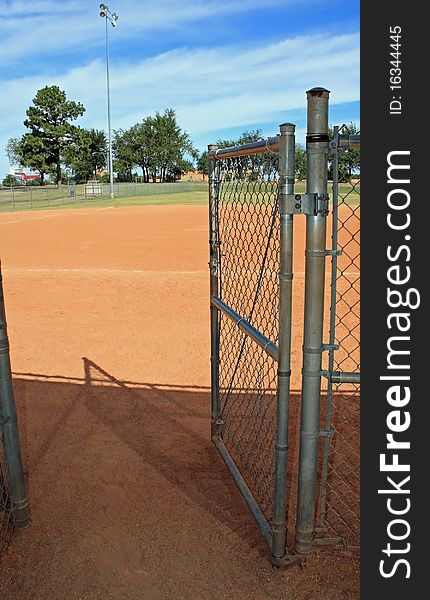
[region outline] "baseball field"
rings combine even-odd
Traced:
[[[304,573],[297,567],[282,572],[272,569],[264,540],[210,440],[210,358],[207,195],[199,191],[197,195],[158,204],[146,199],[144,205],[126,206],[119,202],[45,210],[0,213],[0,246],[15,392],[32,518],[31,527],[17,534],[1,561],[0,596],[4,600],[24,598],[44,599],[253,600],[338,600],[358,597],[358,563],[355,554],[327,548],[313,554]],[[299,388],[301,347],[299,318],[293,336],[294,391]],[[295,270],[295,306],[299,314],[303,295],[303,252],[299,253]],[[298,218],[294,244],[303,249],[304,220]]]

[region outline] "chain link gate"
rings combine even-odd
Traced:
[[[283,124],[277,137],[231,148],[209,147],[210,267],[211,311],[211,378],[212,438],[260,528],[271,551],[273,565],[285,566],[306,557],[316,544],[343,540],[355,546],[358,539],[358,419],[359,409],[356,392],[359,381],[359,314],[359,183],[351,183],[351,177],[360,164],[349,161],[349,177],[343,181],[339,165],[340,148],[360,141],[335,129],[335,139],[330,143],[328,132],[328,90],[314,88],[308,92],[307,163],[307,193],[294,194],[295,150],[294,124]],[[306,218],[305,283],[303,348],[298,486],[289,497],[297,496],[297,512],[289,506],[288,524],[295,524],[295,555],[287,549],[287,458],[289,427],[293,259],[293,217]],[[326,265],[328,256],[332,261],[329,340],[324,344]],[[333,215],[329,215],[328,168],[330,162],[333,175]],[[332,227],[332,248],[327,250],[326,231],[331,217]]]
[[[288,441],[288,412],[290,377],[292,267],[292,216],[286,214],[285,193],[292,194],[294,183],[294,125],[285,124],[280,127],[280,136],[224,150],[209,145],[211,332],[212,438],[256,520],[271,551],[273,564],[286,564],[292,561],[286,552],[286,465]]]
[[[29,509],[23,470],[12,380],[9,352],[1,270],[0,264],[0,556],[10,540],[14,529],[21,529],[29,525]]]

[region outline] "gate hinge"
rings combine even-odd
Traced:
[[[216,436],[220,436],[221,435],[224,424],[224,423],[223,419],[219,418],[213,422],[213,424],[214,432]]]
[[[321,438],[322,437],[329,437],[329,438],[334,436],[335,432],[334,430],[320,430],[319,434]]]
[[[320,195],[316,193],[312,194],[305,193],[305,194],[281,194],[281,201],[284,200],[284,203],[281,202],[281,210],[286,214],[292,215],[293,214],[303,214],[309,216],[327,216],[329,212],[329,196],[325,194]]]
[[[218,259],[215,257],[210,260],[208,264],[210,271],[211,274],[213,275],[217,275],[218,271],[219,263]]]
[[[340,344],[332,344],[326,343],[328,344],[322,344],[322,350],[325,351],[338,350],[340,346],[338,345]]]
[[[344,147],[340,147],[338,138],[335,138],[329,142],[329,156],[335,156],[346,152],[348,148]]]
[[[329,256],[340,256],[343,254],[343,250],[341,249],[338,249],[334,250],[326,250],[326,255]]]

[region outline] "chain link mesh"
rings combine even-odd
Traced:
[[[220,298],[267,337],[276,343],[278,337],[279,255],[279,209],[277,199],[277,154],[263,154],[222,159],[218,161],[219,194],[218,199],[218,216],[220,251]],[[259,346],[226,317],[221,314],[219,362],[220,409],[222,421],[221,437],[264,514],[270,522],[272,515],[274,480],[274,447],[276,404],[277,366],[275,361]]]
[[[360,368],[360,184],[359,176],[360,168],[360,149],[349,149],[333,160],[338,160],[338,196],[333,198],[337,205],[337,248],[342,250],[342,254],[337,259],[336,278],[331,284],[335,291],[332,306],[335,315],[334,324],[334,343],[340,346],[334,351],[333,370],[343,372],[359,372]],[[360,474],[360,427],[359,414],[360,392],[358,384],[333,384],[329,389],[327,400],[328,420],[332,434],[326,448],[326,484],[322,486],[321,524],[328,528],[330,533],[341,537],[350,547],[359,546],[360,510],[359,496]]]

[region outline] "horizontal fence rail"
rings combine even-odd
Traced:
[[[208,155],[209,160],[213,160],[245,156],[249,156],[269,152],[279,152],[279,136],[269,138],[238,146],[236,146],[211,150]]]

